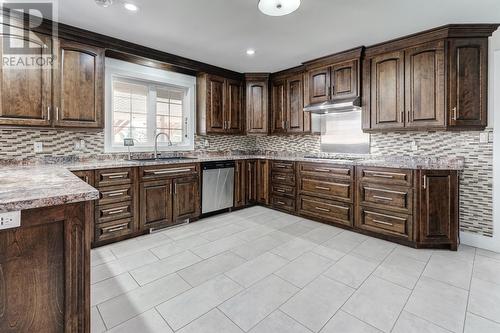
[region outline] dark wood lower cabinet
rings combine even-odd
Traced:
[[[158,181],[154,181],[144,182],[140,184],[140,230],[146,230],[152,228],[159,228],[173,225],[172,216],[172,180],[160,180]]]
[[[174,223],[182,222],[187,219],[199,217],[200,213],[200,203],[199,181],[197,177],[186,177],[184,178],[177,178],[173,180],[173,217],[172,219]]]
[[[235,175],[234,180],[235,178],[234,199],[234,207],[238,208],[246,206],[247,202],[246,191],[247,178],[246,169],[247,171],[246,164],[246,160],[239,160],[235,162]]]
[[[21,227],[14,229],[0,231],[0,332],[33,332],[48,333],[79,332],[86,333],[90,331],[90,246],[91,224],[85,220],[88,202],[64,205],[23,211],[21,215]]]
[[[267,205],[269,204],[269,161],[265,160],[258,160],[257,163],[257,200],[260,204]]]
[[[247,203],[249,204],[253,204],[257,203],[258,199],[257,188],[257,161],[255,160],[248,160],[246,163],[246,171],[247,175],[246,182],[247,186],[246,187],[246,191]]]

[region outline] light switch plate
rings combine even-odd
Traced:
[[[42,153],[43,151],[43,142],[34,142],[34,152],[37,153]]]
[[[20,227],[21,225],[21,212],[19,211],[14,211],[12,212],[0,213],[0,230],[13,228]]]

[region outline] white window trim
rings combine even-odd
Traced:
[[[113,78],[116,77],[127,79],[137,82],[143,81],[149,84],[169,85],[177,87],[186,91],[183,103],[187,111],[185,115],[187,119],[185,122],[187,139],[181,144],[175,144],[171,146],[165,143],[159,143],[158,147],[160,151],[169,152],[194,150],[195,116],[196,77],[149,67],[144,66],[110,58],[106,58],[105,66],[106,70],[105,77],[105,153],[114,153],[127,152],[129,147],[113,145],[112,100],[112,90]],[[152,152],[154,149],[154,145],[148,146],[143,145],[130,147],[132,152]],[[153,116],[153,114],[148,114],[148,117]]]

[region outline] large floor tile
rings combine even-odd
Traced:
[[[337,250],[342,252],[347,253],[351,251],[360,244],[368,238],[363,235],[356,233],[348,231],[344,231],[322,244],[323,245]]]
[[[233,252],[239,256],[244,258],[250,260],[263,254],[284,243],[284,241],[278,239],[270,236],[271,235],[267,235],[260,238],[243,244],[237,247],[232,249],[231,252]]]
[[[361,256],[380,261],[384,260],[395,248],[396,244],[387,241],[371,238],[369,238],[358,246],[353,249],[352,252]]]
[[[322,275],[308,285],[283,305],[280,309],[291,317],[311,330],[315,332],[319,331],[354,292],[352,288],[323,276]]]
[[[106,328],[102,319],[97,309],[97,307],[92,307],[90,317],[91,315],[90,321],[91,319],[91,333],[102,333],[106,331]]]
[[[114,298],[100,304],[98,308],[107,327],[113,327],[142,313],[190,289],[190,285],[176,274],[172,274],[163,278],[127,293]]]
[[[425,263],[400,254],[392,252],[375,271],[374,275],[397,284],[406,288],[413,289],[425,267]]]
[[[500,284],[500,260],[496,260],[489,257],[481,256],[477,255],[474,263],[473,276],[476,278],[493,283]]]
[[[186,250],[184,247],[180,246],[174,242],[170,242],[150,249],[152,253],[154,253],[158,258],[163,259],[171,256],[185,251]]]
[[[289,241],[279,246],[271,251],[271,252],[281,256],[289,260],[292,260],[298,257],[302,254],[313,249],[316,245],[316,244],[307,240],[302,239],[298,238],[294,238]]]
[[[275,272],[276,275],[282,278],[300,288],[304,287],[329,267],[333,262],[332,260],[312,252],[307,252]]]
[[[421,277],[414,290],[405,308],[405,310],[448,330],[455,332],[461,332],[463,329],[463,325],[467,303],[468,291],[455,287],[448,284],[425,277]]]
[[[365,323],[358,319],[343,311],[338,311],[330,320],[321,331],[321,333],[381,333],[381,331]]]
[[[245,243],[245,241],[237,237],[237,235],[233,235],[228,237],[217,240],[200,246],[192,249],[195,254],[205,259],[227,251],[232,249]]]
[[[249,330],[263,319],[273,312],[299,290],[296,287],[289,283],[273,275],[272,275],[257,283],[243,292],[227,301],[218,307],[229,317],[229,318],[245,331]]]
[[[227,224],[227,225],[217,228],[211,230],[200,234],[200,237],[204,238],[210,241],[214,241],[223,238],[227,237],[242,231],[246,229],[246,228],[236,224]]]
[[[233,269],[225,273],[229,277],[244,287],[248,287],[278,270],[289,262],[287,260],[277,255],[270,253],[266,253]]]
[[[243,289],[238,284],[224,276],[219,276],[198,286],[157,306],[158,310],[163,317],[174,330],[178,330],[209,311],[228,299],[232,297]]]
[[[243,331],[226,317],[219,309],[214,309],[197,319],[178,331],[178,333],[243,333]]]
[[[476,248],[474,247],[469,246],[461,244],[458,248],[457,251],[443,250],[434,250],[433,255],[434,256],[441,256],[452,259],[455,259],[467,261],[474,261],[476,250]]]
[[[146,252],[141,252],[125,257],[120,258],[91,268],[91,283],[93,284],[104,280],[121,274],[134,269],[151,263],[159,261],[159,260],[153,253],[149,251],[144,251]]]
[[[145,251],[150,249],[156,247],[172,242],[172,240],[165,235],[160,233],[152,234],[141,237],[131,239],[121,242],[115,243],[109,246],[111,250],[117,257],[121,257],[128,256],[132,254]]]
[[[178,271],[179,275],[192,286],[196,286],[218,275],[228,271],[244,263],[246,260],[230,252],[226,252],[200,262]]]
[[[410,295],[411,291],[388,281],[375,277],[369,277],[342,308],[343,310],[369,324],[385,332],[390,332]]]
[[[469,299],[468,311],[472,313],[494,321],[500,324],[500,284],[497,284],[475,278],[473,278],[472,281]]]
[[[116,260],[117,258],[113,253],[109,247],[110,246],[105,246],[107,247],[103,247],[95,249],[91,251],[91,265],[92,267],[97,266],[110,261]]]
[[[321,244],[329,240],[344,231],[342,229],[332,226],[327,225],[323,225],[306,232],[298,237],[308,240],[317,244]]]
[[[123,294],[136,288],[139,286],[128,272],[117,276],[97,283],[92,286],[91,291],[91,306],[98,304],[122,294]]]
[[[316,228],[320,226],[319,224],[317,225],[306,223],[302,223],[302,221],[298,221],[293,224],[292,224],[280,229],[280,231],[287,233],[293,236],[299,236],[303,235]]]
[[[318,246],[312,249],[312,252],[320,255],[330,259],[334,261],[338,261],[339,260],[347,254],[345,253],[340,251],[332,248],[321,245],[318,245]]]
[[[174,255],[148,265],[139,268],[131,271],[130,273],[135,280],[141,285],[144,285],[158,279],[162,277],[170,274],[201,261],[202,259],[195,255],[189,251],[187,251]]]
[[[281,311],[277,310],[263,320],[250,331],[250,333],[311,333],[311,331],[303,326]]]
[[[493,259],[500,261],[500,253],[487,250],[477,248],[479,249],[476,250],[476,254],[479,256],[487,257]]]
[[[256,224],[256,226],[252,227],[249,228],[243,231],[237,233],[237,237],[243,240],[248,242],[251,241],[258,239],[276,230],[263,225]]]
[[[109,331],[113,333],[134,333],[138,332],[145,333],[174,333],[171,329],[155,309],[152,309],[144,313],[125,322]]]
[[[467,313],[466,318],[465,324],[464,333],[496,333],[500,332],[500,324],[473,314],[471,313]]]
[[[175,242],[176,245],[181,247],[187,250],[209,243],[209,241],[204,238],[203,238],[198,235],[195,235],[188,237],[177,240]]]
[[[346,255],[329,268],[324,274],[329,277],[341,282],[354,288],[358,288],[365,280],[376,268],[378,266],[378,262],[371,260],[373,259],[363,258],[353,255]]]
[[[421,262],[427,263],[429,260],[434,251],[435,250],[427,249],[418,249],[412,248],[407,246],[397,245],[393,252],[396,255],[402,255]]]
[[[428,321],[418,317],[408,312],[403,311],[400,316],[395,325],[391,333],[420,333],[424,332],[433,333],[448,333],[451,332],[434,324]]]
[[[468,290],[470,286],[471,275],[472,275],[473,262],[468,260],[463,260],[440,255],[433,255],[430,259],[423,273],[423,276],[429,277],[449,284],[460,288]]]

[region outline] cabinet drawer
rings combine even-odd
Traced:
[[[352,226],[353,218],[352,209],[352,205],[350,204],[343,203],[330,200],[317,198],[301,195],[299,198],[298,210],[300,215],[311,216],[323,221],[329,222],[340,223],[345,225]]]
[[[407,238],[411,238],[412,230],[411,232],[412,224],[412,216],[408,215],[376,210],[368,208],[362,207],[360,209],[359,227],[363,229],[383,234]]]
[[[273,195],[271,199],[271,203],[272,207],[278,209],[293,212],[295,211],[295,199],[293,198],[288,198],[286,197]]]
[[[175,164],[173,165],[166,165],[156,166],[142,167],[140,170],[140,175],[141,179],[146,180],[162,179],[165,178],[181,176],[192,175],[197,175],[199,172],[199,164]]]
[[[114,169],[96,170],[95,175],[95,183],[96,187],[111,186],[131,183],[133,175],[132,176],[133,168],[121,168],[119,169]]]
[[[97,242],[111,240],[115,238],[130,234],[133,232],[133,218],[128,218],[126,219],[122,219],[109,222],[103,223],[96,225],[95,232],[95,241]]]
[[[277,172],[284,173],[294,173],[295,170],[294,163],[293,161],[271,161],[271,169]]]
[[[128,202],[123,202],[106,205],[101,205],[96,208],[96,223],[101,223],[132,217],[133,215],[133,206],[131,201],[126,201]]]
[[[127,184],[125,185],[113,186],[100,188],[100,198],[98,201],[98,205],[103,205],[120,202],[132,200],[133,194],[133,184]]]
[[[363,182],[367,182],[385,184],[405,186],[412,186],[413,182],[413,174],[412,170],[400,169],[376,168],[370,168],[358,167],[358,179]]]
[[[367,184],[361,183],[359,187],[359,196],[360,204],[378,207],[381,208],[395,210],[411,214],[412,210],[413,193],[413,189],[402,187],[390,187],[372,184]]]
[[[272,172],[271,181],[273,185],[283,185],[295,186],[295,175],[292,173],[282,173]]]
[[[295,187],[284,185],[276,184],[272,184],[271,187],[271,193],[279,195],[288,196],[295,198]]]
[[[334,165],[323,163],[299,163],[299,173],[303,176],[307,176],[328,177],[334,177],[340,179],[352,180],[353,176],[353,166],[346,166]]]
[[[353,184],[351,183],[336,182],[335,180],[329,181],[324,179],[302,178],[301,177],[299,185],[299,192],[303,194],[322,197],[340,200],[343,201],[352,202],[352,190]]]

